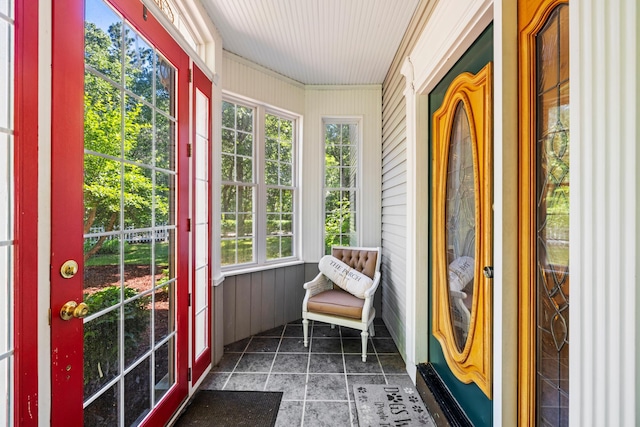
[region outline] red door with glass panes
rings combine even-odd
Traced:
[[[189,58],[140,1],[110,0],[59,0],[53,3],[52,218],[51,264],[52,425],[163,425],[188,395],[189,339],[189,158]]]
[[[211,139],[212,81],[194,64],[192,76],[193,90],[192,102],[193,114],[191,161],[192,197],[192,263],[191,309],[192,341],[192,384],[196,383],[211,364],[211,276],[211,206],[212,183],[211,178]]]

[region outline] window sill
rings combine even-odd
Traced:
[[[305,264],[304,260],[295,259],[293,260],[269,264],[257,265],[253,264],[245,266],[239,267],[232,266],[225,269],[224,267],[222,270],[222,274],[224,278],[231,276],[256,272],[265,271],[273,269],[286,267]]]

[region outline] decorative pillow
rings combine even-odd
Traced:
[[[452,290],[460,291],[467,286],[467,284],[473,280],[474,276],[474,258],[466,256],[461,256],[453,261],[449,266],[449,285]]]
[[[364,299],[365,297],[364,293],[373,285],[373,280],[364,274],[357,271],[338,259],[330,255],[325,255],[320,261],[318,266],[320,271],[335,284],[346,291],[359,298]]]

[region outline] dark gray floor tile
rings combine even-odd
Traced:
[[[379,325],[374,323],[375,335],[375,337],[385,338],[389,338],[392,336],[391,335],[387,327],[383,324]]]
[[[271,374],[267,381],[267,390],[272,391],[283,391],[283,400],[304,400],[307,375],[305,374]]]
[[[275,357],[275,353],[245,353],[240,360],[236,368],[235,372],[256,372],[269,373],[273,361]]]
[[[309,347],[304,347],[303,338],[282,338],[278,351],[280,353],[309,353]]]
[[[312,400],[346,400],[348,399],[346,391],[346,380],[344,375],[332,374],[309,374],[307,384],[307,390],[306,397],[307,401]]]
[[[344,373],[344,369],[343,356],[340,354],[316,354],[312,353],[310,357],[309,368],[309,373]]]
[[[343,346],[343,350],[345,354],[362,354],[362,343],[360,338],[343,338],[342,341]],[[374,354],[374,349],[371,343],[370,339],[367,344],[367,354]]]
[[[199,389],[210,390],[222,390],[227,380],[231,374],[227,372],[222,373],[214,372],[208,374],[201,384]]]
[[[387,374],[386,376],[388,385],[397,385],[401,387],[412,387],[415,391],[415,386],[410,376],[406,374]]]
[[[238,361],[242,355],[242,353],[224,353],[223,356],[218,364],[212,368],[212,372],[232,372]]]
[[[285,329],[284,332],[284,336],[287,337],[303,337],[303,328],[301,324],[299,325],[291,324],[287,324]]]
[[[278,413],[276,423],[276,427],[286,427],[299,426],[301,425],[304,402],[300,401],[281,401]]]
[[[313,329],[313,338],[328,338],[330,337],[335,338],[340,337],[340,330],[338,327],[332,328],[328,325],[324,325],[316,324]]]
[[[304,427],[323,427],[350,426],[349,402],[324,402],[320,401],[310,402],[307,400],[304,413]]]
[[[376,337],[372,339],[375,349],[378,354],[383,353],[398,353],[398,350],[393,339],[391,338],[382,338]]]
[[[344,338],[360,338],[361,336],[361,330],[340,326],[341,332],[341,336]]]
[[[297,319],[288,323],[288,325],[291,324],[298,325],[302,325],[303,318],[302,320],[302,318],[298,318],[300,319]]]
[[[268,337],[281,337],[282,333],[284,329],[283,325],[259,333],[255,336]]]
[[[224,348],[224,353],[235,352],[243,352],[251,339],[251,337],[250,337],[225,345]]]
[[[272,369],[272,373],[306,373],[309,360],[308,354],[277,353],[275,361]]]
[[[406,373],[406,366],[405,362],[399,354],[395,354],[393,355],[379,355],[378,358],[382,366],[383,372],[386,374],[402,374]]]
[[[342,347],[340,338],[316,338],[314,337],[311,341],[311,349],[312,353],[342,353]]]
[[[263,391],[265,386],[268,375],[266,374],[240,373],[233,373],[229,379],[223,390],[250,390]]]
[[[304,427],[321,426],[357,426],[358,422],[353,393],[353,384],[391,384],[405,387],[415,387],[406,371],[405,362],[397,351],[395,344],[382,320],[375,319],[376,336],[369,339],[367,363],[361,361],[361,343],[360,330],[343,327],[332,329],[329,324],[313,321],[309,322],[311,351],[303,345],[303,330],[300,318],[293,322],[263,332],[255,336],[226,345],[224,356],[206,377],[199,388],[208,389],[282,391],[283,396],[276,424],[281,427],[300,426],[304,413]]]
[[[354,373],[383,374],[375,354],[367,355],[367,361],[363,362],[360,355],[351,355],[345,354],[344,356],[345,360],[346,370],[347,374]]]
[[[280,341],[280,338],[258,337],[253,337],[253,338],[244,352],[276,352],[278,345]]]

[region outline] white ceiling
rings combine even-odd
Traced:
[[[383,81],[419,0],[200,0],[223,38],[223,48],[228,51],[304,84],[331,85],[379,84]]]

